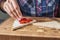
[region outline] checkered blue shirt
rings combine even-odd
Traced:
[[[56,12],[57,14],[56,10],[58,9],[58,4],[59,0],[17,0],[19,5],[22,12],[22,14],[28,16],[26,15],[31,16],[36,16],[40,17],[41,15],[41,17],[46,16],[52,17],[56,16]]]

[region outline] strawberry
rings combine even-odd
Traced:
[[[19,21],[21,24],[28,23],[33,20],[29,18],[23,18],[20,20]]]

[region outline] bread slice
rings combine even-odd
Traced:
[[[17,20],[15,20],[13,24],[13,28],[12,26],[13,29],[17,29],[25,26],[33,23],[37,21],[36,20],[32,20],[32,21],[28,23],[22,24]]]
[[[40,27],[44,27],[53,28],[60,29],[60,23],[56,21],[52,21],[48,22],[41,22],[33,23],[33,25]]]

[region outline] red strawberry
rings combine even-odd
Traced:
[[[29,18],[23,18],[20,20],[18,21],[22,24],[27,23],[33,20]]]

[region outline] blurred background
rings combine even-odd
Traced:
[[[10,17],[9,16],[9,15],[1,11],[0,12],[0,24],[5,20]]]
[[[0,23],[2,23],[2,22],[10,17],[8,14],[1,11],[0,12]],[[60,19],[60,0],[59,1],[59,2],[58,6],[59,4],[57,12],[58,13],[56,17],[59,17]]]

